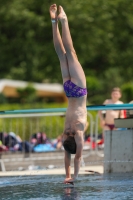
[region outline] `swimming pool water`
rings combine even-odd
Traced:
[[[79,175],[79,178],[74,187],[64,187],[63,184],[64,176],[53,175],[49,176],[32,176],[10,177],[0,177],[0,199],[3,200],[87,200],[91,199],[95,200],[99,199],[104,200],[108,200],[112,199],[119,200],[127,200],[133,199],[133,174],[127,174],[120,174],[98,175]]]

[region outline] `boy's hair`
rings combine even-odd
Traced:
[[[71,154],[76,154],[76,143],[74,137],[70,136],[69,135],[65,141],[64,140],[63,146],[65,150]]]
[[[114,87],[112,90],[112,92],[120,92],[121,95],[121,89],[118,87]]]

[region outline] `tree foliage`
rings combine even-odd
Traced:
[[[37,98],[36,91],[36,90],[32,84],[27,85],[25,88],[17,88],[17,92],[19,96],[20,100],[20,101],[22,104],[27,103],[34,103]]]
[[[89,0],[83,1],[75,0],[71,1],[65,0],[64,1],[56,0],[56,4],[63,6],[68,16],[72,36],[75,48],[80,61],[84,69],[87,78],[88,100],[91,103],[102,103],[105,97],[107,97],[111,88],[116,86],[120,87],[124,84],[132,81],[132,77],[133,71],[132,67],[133,61],[133,0],[114,0],[110,1],[102,0],[97,0],[93,1]],[[6,0],[0,2],[0,54],[0,78],[6,78],[24,80],[32,82],[45,82],[46,80],[50,82],[62,82],[61,74],[58,59],[53,46],[51,23],[49,15],[49,6],[54,2],[50,0],[45,1],[43,0],[36,1],[36,0]],[[131,96],[127,98],[132,98]]]

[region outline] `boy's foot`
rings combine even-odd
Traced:
[[[67,19],[67,18],[66,14],[63,9],[62,6],[59,6],[59,15],[57,17],[61,22],[64,21],[68,20]]]
[[[52,4],[54,5],[51,5],[49,10],[51,18],[52,19],[56,20],[57,18],[57,8],[56,4]]]

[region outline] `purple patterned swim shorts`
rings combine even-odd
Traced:
[[[74,97],[79,98],[77,97],[85,96],[87,93],[87,89],[86,88],[82,88],[78,86],[72,82],[70,81],[72,80],[68,80],[64,83],[63,87],[64,85],[64,90],[66,94],[67,97]]]

